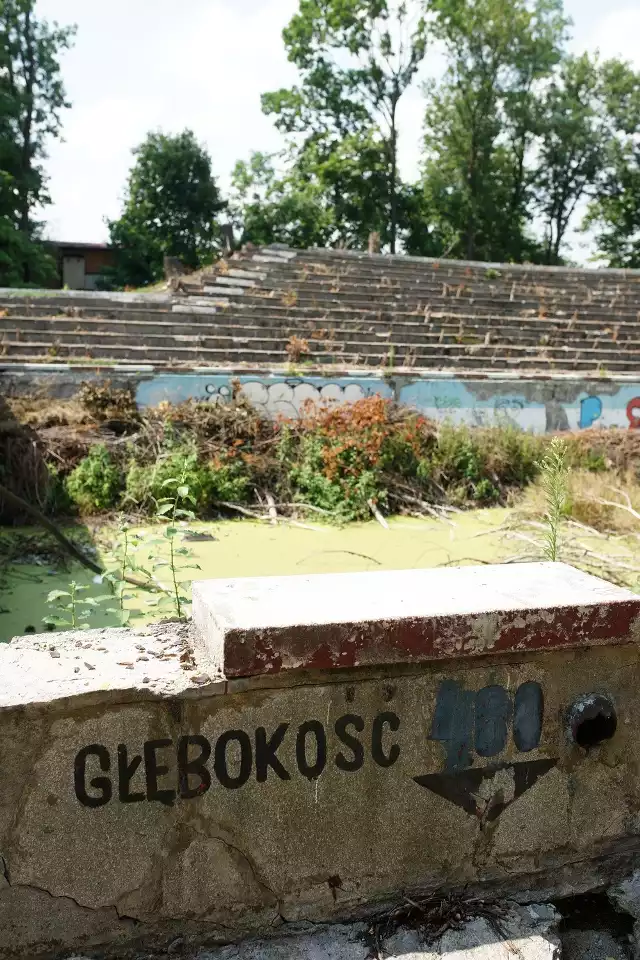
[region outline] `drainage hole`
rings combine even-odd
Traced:
[[[569,724],[571,737],[576,744],[585,749],[592,748],[612,738],[617,730],[617,717],[615,708],[613,703],[608,697],[600,695],[589,695],[575,702],[569,710]]]
[[[615,714],[608,714],[600,713],[595,716],[584,720],[578,724],[575,733],[575,740],[578,745],[584,748],[594,747],[603,742],[612,738],[616,732],[617,724],[617,720]]]

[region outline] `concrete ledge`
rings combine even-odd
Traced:
[[[229,678],[296,670],[350,668],[366,665],[410,663],[487,654],[640,641],[640,597],[563,564],[535,563],[476,567],[196,582],[193,586],[193,615],[201,647]]]
[[[316,600],[298,579],[197,588],[207,598],[211,617],[233,622],[234,640],[217,647],[198,641],[191,625],[166,623],[144,631],[110,630],[22,638],[0,648],[0,960],[49,960],[75,950],[110,955],[166,949],[178,936],[194,947],[277,933],[281,925],[356,920],[409,896],[439,895],[452,890],[507,892],[529,902],[602,886],[624,876],[640,850],[640,737],[640,669],[635,622],[638,598],[563,566],[452,570],[426,590],[426,571],[366,576],[357,590],[338,590],[332,578],[319,577]],[[361,614],[366,665],[302,667],[285,652],[279,673],[265,672],[255,650],[255,629],[269,622],[296,647],[296,608],[302,634],[311,625],[315,644],[325,632],[327,651]],[[236,645],[259,672],[237,680],[226,677],[245,662]],[[402,637],[402,623],[413,623],[412,643],[396,646],[386,637]]]

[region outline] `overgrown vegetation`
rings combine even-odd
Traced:
[[[237,390],[231,402],[166,404],[139,413],[127,391],[106,386],[85,388],[75,400],[45,405],[23,399],[7,405],[15,418],[7,435],[0,434],[4,485],[51,516],[121,513],[154,517],[175,477],[189,490],[189,508],[197,518],[238,513],[272,521],[275,516],[301,517],[310,512],[335,522],[366,519],[377,513],[432,514],[457,508],[506,504],[539,476],[541,461],[553,454],[550,438],[533,436],[510,426],[483,428],[434,424],[416,412],[376,395],[345,406],[306,406],[300,419],[265,420]],[[565,438],[566,463],[573,469],[612,475],[636,470],[640,477],[640,444],[633,431],[585,431]],[[3,519],[15,522],[21,520],[5,506]]]
[[[131,592],[131,585],[135,584],[150,592],[144,605],[171,619],[182,620],[186,618],[190,600],[191,576],[181,576],[187,570],[199,570],[185,541],[185,537],[188,533],[187,522],[194,519],[194,512],[189,508],[197,503],[188,484],[188,466],[185,458],[177,475],[165,478],[161,485],[162,495],[156,500],[155,519],[164,525],[161,537],[150,533],[132,531],[125,518],[121,516],[118,526],[118,539],[112,553],[115,563],[94,580],[106,585],[109,591],[105,595],[80,597],[91,588],[71,581],[68,590],[55,590],[48,593],[47,602],[54,610],[43,621],[49,628],[66,627],[73,629],[88,629],[92,615],[98,613],[115,614],[121,626],[126,626],[131,616],[131,608],[125,604],[135,596]],[[137,558],[141,554],[147,557],[142,562]],[[82,467],[84,460],[75,471]]]
[[[84,514],[100,513],[112,509],[117,505],[120,498],[123,478],[121,472],[104,444],[97,444],[90,448],[87,454],[69,475],[66,482],[66,491],[71,501],[76,504],[80,512]]]

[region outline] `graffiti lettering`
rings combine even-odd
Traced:
[[[437,410],[450,411],[458,409],[461,405],[461,401],[458,397],[448,396],[434,395],[434,405]]]
[[[629,401],[626,408],[626,414],[629,421],[629,429],[640,429],[640,396],[638,396]]]
[[[588,428],[602,415],[602,400],[596,396],[591,396],[580,400],[580,415],[579,424],[580,428]]]
[[[391,380],[358,374],[327,378],[318,375],[296,376],[258,374],[254,376],[213,371],[209,373],[158,374],[139,383],[135,398],[141,407],[152,406],[164,401],[179,403],[191,397],[215,403],[229,403],[236,388],[265,417],[299,417],[306,402],[344,404],[376,394],[409,406],[438,421],[450,419],[471,425],[486,426],[507,421],[518,427],[538,433],[564,431],[593,426],[612,427],[628,423],[631,429],[640,429],[640,386],[630,383],[595,387],[600,395],[586,396],[583,381],[570,380],[560,399],[556,398],[559,388],[555,382],[531,384],[536,388],[514,393],[520,388],[498,379],[496,383],[467,381],[455,377],[434,379],[398,375]]]
[[[502,415],[508,416],[512,413],[516,413],[520,411],[525,407],[525,401],[519,398],[507,397],[502,397],[496,401],[494,409],[497,416]]]
[[[527,752],[537,747],[541,737],[544,707],[542,689],[538,683],[526,683],[519,687],[513,700],[510,695],[503,687],[495,685],[485,687],[477,692],[463,690],[454,680],[446,680],[440,686],[429,739],[443,742],[445,749],[445,769],[450,770],[460,770],[469,766],[472,761],[472,751],[483,757],[495,757],[505,749],[511,727],[515,745],[519,752]]]

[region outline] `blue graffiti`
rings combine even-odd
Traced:
[[[602,400],[596,396],[590,396],[580,401],[580,413],[579,424],[580,428],[588,428],[602,415]]]

